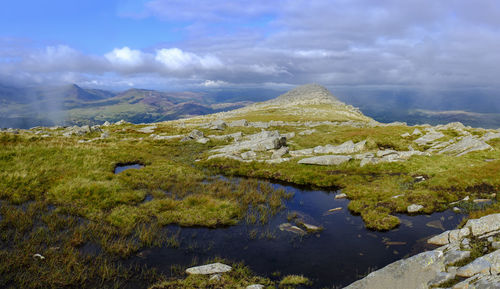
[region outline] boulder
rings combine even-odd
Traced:
[[[280,135],[278,131],[262,131],[262,132],[255,134],[247,136],[245,140],[222,147],[211,151],[213,153],[236,153],[245,150],[262,151],[266,151],[274,149],[278,149],[286,145],[286,138]]]
[[[480,140],[484,141],[485,142],[489,141],[493,139],[497,139],[500,138],[500,133],[487,132],[487,133],[480,138]]]
[[[227,126],[227,124],[222,120],[214,120],[216,121],[212,121],[209,125],[209,128],[213,130],[224,130]]]
[[[237,127],[244,126],[244,127],[248,126],[248,121],[244,119],[240,119],[242,120],[237,120],[233,121],[228,124],[229,127]]]
[[[340,193],[334,196],[336,197],[333,198],[338,199],[342,199],[347,198],[347,195],[344,193]]]
[[[485,150],[490,150],[493,148],[483,141],[475,138],[471,136],[467,136],[458,142],[447,147],[439,152],[437,154],[454,154],[460,156],[474,151]]]
[[[496,214],[493,214],[482,217],[478,219],[474,219],[468,220],[465,226],[467,228],[469,228],[473,236],[477,236],[494,231],[500,230],[500,213]]]
[[[130,123],[122,119],[122,120],[119,121],[115,123],[115,125],[119,125],[130,124]]]
[[[221,263],[213,263],[211,264],[193,267],[186,269],[186,273],[189,274],[196,274],[207,275],[223,273],[228,272],[232,270],[232,267]]]
[[[412,133],[412,135],[416,136],[421,135],[422,135],[422,133],[417,127]]]
[[[434,131],[435,130],[431,130],[430,132],[414,141],[418,144],[421,145],[425,145],[441,138],[445,136],[443,133]]]
[[[416,213],[420,211],[424,208],[424,206],[416,204],[412,204],[407,207],[407,212],[410,213]]]
[[[309,130],[304,130],[298,133],[298,135],[304,136],[306,135],[310,135],[316,132],[316,129],[307,129]]]
[[[111,125],[112,124],[108,121],[106,121],[101,125],[105,127],[106,127]]]
[[[289,151],[289,153],[290,155],[295,157],[300,156],[306,156],[313,155],[313,148],[308,148],[310,149],[305,149],[293,151]]]
[[[449,244],[449,231],[446,231],[438,235],[434,236],[427,240],[428,245],[429,244],[436,245],[440,246]]]
[[[284,223],[279,225],[279,229],[282,231],[286,231],[294,233],[300,235],[305,235],[306,233],[305,231],[300,228],[296,226],[291,224],[292,223]]]
[[[353,158],[351,156],[337,155],[323,155],[325,156],[320,156],[308,158],[301,159],[298,163],[300,164],[321,165],[339,165],[343,163],[347,162]]]
[[[363,150],[365,148],[366,140],[364,141],[359,142],[355,144],[354,142],[350,140],[348,141],[347,141],[342,144],[336,146],[330,145],[322,146],[318,146],[313,149],[314,154],[347,154],[356,153]]]
[[[445,267],[443,263],[444,255],[442,251],[430,251],[428,252],[424,252],[406,259],[403,259],[390,264],[383,268],[371,273],[362,279],[355,282],[344,288],[345,289],[381,289],[394,288],[419,289],[428,288],[427,283],[436,278],[441,272],[445,271]]]
[[[273,152],[271,159],[279,159],[283,157],[283,155],[285,155],[289,151],[288,147],[284,146],[279,149]]]

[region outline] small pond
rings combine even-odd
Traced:
[[[133,169],[140,169],[144,167],[144,165],[138,163],[134,163],[132,164],[118,164],[116,165],[114,170],[114,174],[117,174],[122,172],[126,170]]]
[[[130,261],[135,264],[144,264],[156,268],[168,275],[171,271],[170,266],[174,264],[189,266],[194,262],[198,264],[216,256],[233,261],[242,261],[258,274],[272,278],[280,278],[273,273],[278,272],[283,276],[289,274],[303,274],[314,282],[313,288],[328,288],[345,286],[371,272],[401,258],[416,254],[430,248],[425,242],[428,237],[456,227],[460,223],[462,216],[449,211],[425,215],[410,216],[398,215],[402,223],[397,229],[387,232],[375,232],[366,229],[360,217],[350,214],[347,208],[348,200],[333,198],[337,192],[306,189],[280,184],[272,184],[277,189],[283,189],[294,193],[294,197],[286,203],[287,208],[273,218],[265,225],[249,225],[244,222],[233,227],[214,229],[168,227],[168,234],[178,234],[180,243],[178,248],[163,247],[145,249]],[[279,230],[279,225],[288,222],[287,215],[295,211],[315,224],[321,226],[325,229],[318,233],[301,236],[291,232]],[[331,208],[342,208],[334,212],[328,213]]]

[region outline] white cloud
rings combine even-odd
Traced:
[[[207,80],[202,83],[202,86],[206,87],[210,87],[210,88],[226,86],[229,84],[228,82],[219,80]]]
[[[159,62],[164,65],[164,67],[170,70],[185,70],[193,68],[210,69],[216,69],[222,67],[222,63],[217,57],[209,55],[203,56],[199,56],[193,53],[185,52],[178,48],[171,48],[167,49],[165,48],[157,51],[155,58],[155,60]]]
[[[143,64],[143,55],[142,51],[130,49],[129,47],[124,47],[122,48],[116,48],[112,51],[106,54],[105,53],[105,58],[113,64],[115,65],[134,66],[138,66]]]

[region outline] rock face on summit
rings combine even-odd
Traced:
[[[339,100],[334,96],[324,87],[317,84],[308,84],[299,86],[291,90],[286,93],[279,96],[275,99],[268,102],[285,103],[299,103],[316,104],[338,102]]]

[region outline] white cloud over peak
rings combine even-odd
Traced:
[[[178,48],[164,48],[156,51],[155,60],[162,64],[166,68],[169,70],[185,70],[194,68],[201,69],[216,69],[222,67],[222,63],[217,57],[209,55],[204,56],[200,56],[196,54],[188,52],[185,52]]]
[[[136,66],[143,64],[143,55],[142,51],[130,49],[129,47],[124,47],[122,48],[114,48],[110,53],[105,54],[105,58],[113,64],[115,65]]]

